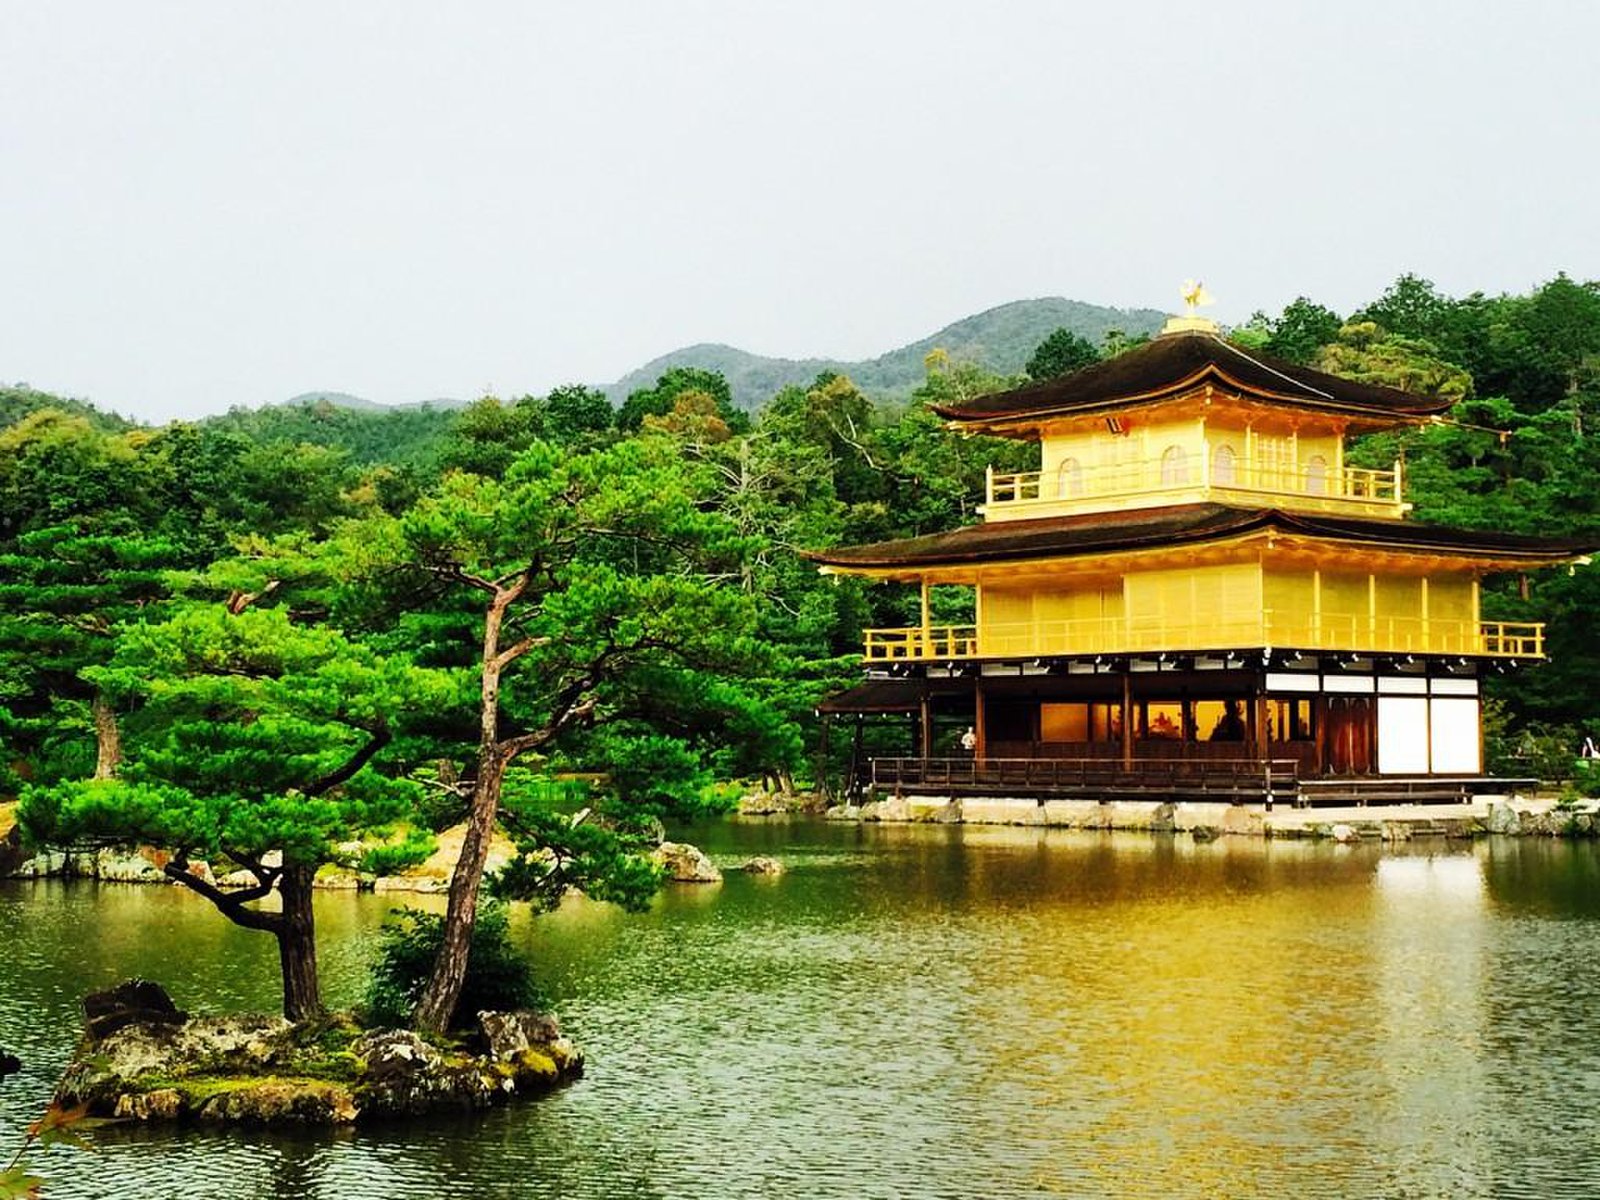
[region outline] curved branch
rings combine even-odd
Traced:
[[[340,767],[307,785],[302,791],[303,795],[310,797],[319,796],[345,783],[365,767],[378,752],[390,742],[392,736],[386,726],[380,726],[365,745]]]
[[[260,898],[259,887],[234,894],[223,891],[200,877],[189,873],[173,860],[162,871],[171,879],[203,896],[232,921],[242,927],[276,933],[283,922],[280,914],[260,911],[246,907],[247,900]]]

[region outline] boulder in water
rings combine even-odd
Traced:
[[[722,873],[699,848],[687,843],[663,842],[652,855],[654,861],[665,869],[667,878],[675,882],[712,883],[722,882]]]
[[[580,1074],[583,1066],[583,1055],[573,1042],[564,1036],[554,1015],[524,1010],[506,1012],[479,1012],[478,1018],[491,1058],[501,1061],[515,1061],[531,1053],[542,1055],[553,1061],[562,1074]]]
[[[742,869],[747,873],[760,875],[773,876],[782,874],[785,869],[781,861],[775,858],[764,856],[757,856],[746,862]]]
[[[1522,819],[1517,810],[1507,803],[1491,802],[1488,807],[1485,819],[1486,827],[1490,833],[1515,835],[1522,832]]]

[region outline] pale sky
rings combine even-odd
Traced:
[[[387,403],[542,391],[564,381],[605,382],[681,344],[716,340],[768,355],[858,358],[889,350],[987,306],[1038,295],[1174,310],[1183,278],[1203,277],[1225,322],[1307,295],[1343,311],[1375,297],[1402,271],[1422,273],[1449,293],[1524,291],[1557,273],[1599,278],[1600,5],[1583,2],[1118,3],[823,0],[418,3],[0,0],[0,383],[22,381],[148,419],[190,416],[332,389]]]

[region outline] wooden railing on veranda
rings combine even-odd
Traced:
[[[1393,509],[1402,506],[1402,473],[1399,463],[1391,470],[1345,467],[1291,466],[1237,459],[1226,472],[1216,470],[1210,457],[1195,455],[1180,467],[1164,459],[1062,467],[1049,472],[986,473],[985,504],[989,510],[1018,506],[1065,505],[1206,489],[1319,502],[1332,501],[1358,506]]]
[[[1076,796],[1109,799],[1121,796],[1180,795],[1231,800],[1270,797],[1291,801],[1298,793],[1298,761],[1291,759],[1208,758],[1136,759],[1131,765],[1112,758],[1000,758],[967,756],[956,758],[872,758],[870,778],[874,790],[962,794],[1013,794],[1021,797]]]
[[[1535,659],[1545,657],[1543,623],[1456,620],[1343,613],[1281,614],[1266,610],[1243,618],[1210,613],[1188,620],[1112,617],[962,625],[866,629],[864,658],[869,663],[1010,658],[1271,648],[1395,654],[1425,653]]]

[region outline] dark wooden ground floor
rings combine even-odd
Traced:
[[[1129,794],[1285,796],[1303,783],[1347,783],[1340,795],[1456,797],[1484,786],[1477,665],[1465,660],[1363,662],[1351,658],[1302,661],[1298,655],[1290,662],[1263,657],[1252,667],[1226,660],[1209,667],[1158,659],[1060,664],[999,663],[873,679],[822,704],[825,741],[846,731],[851,740],[849,778],[852,786],[1016,795]]]

